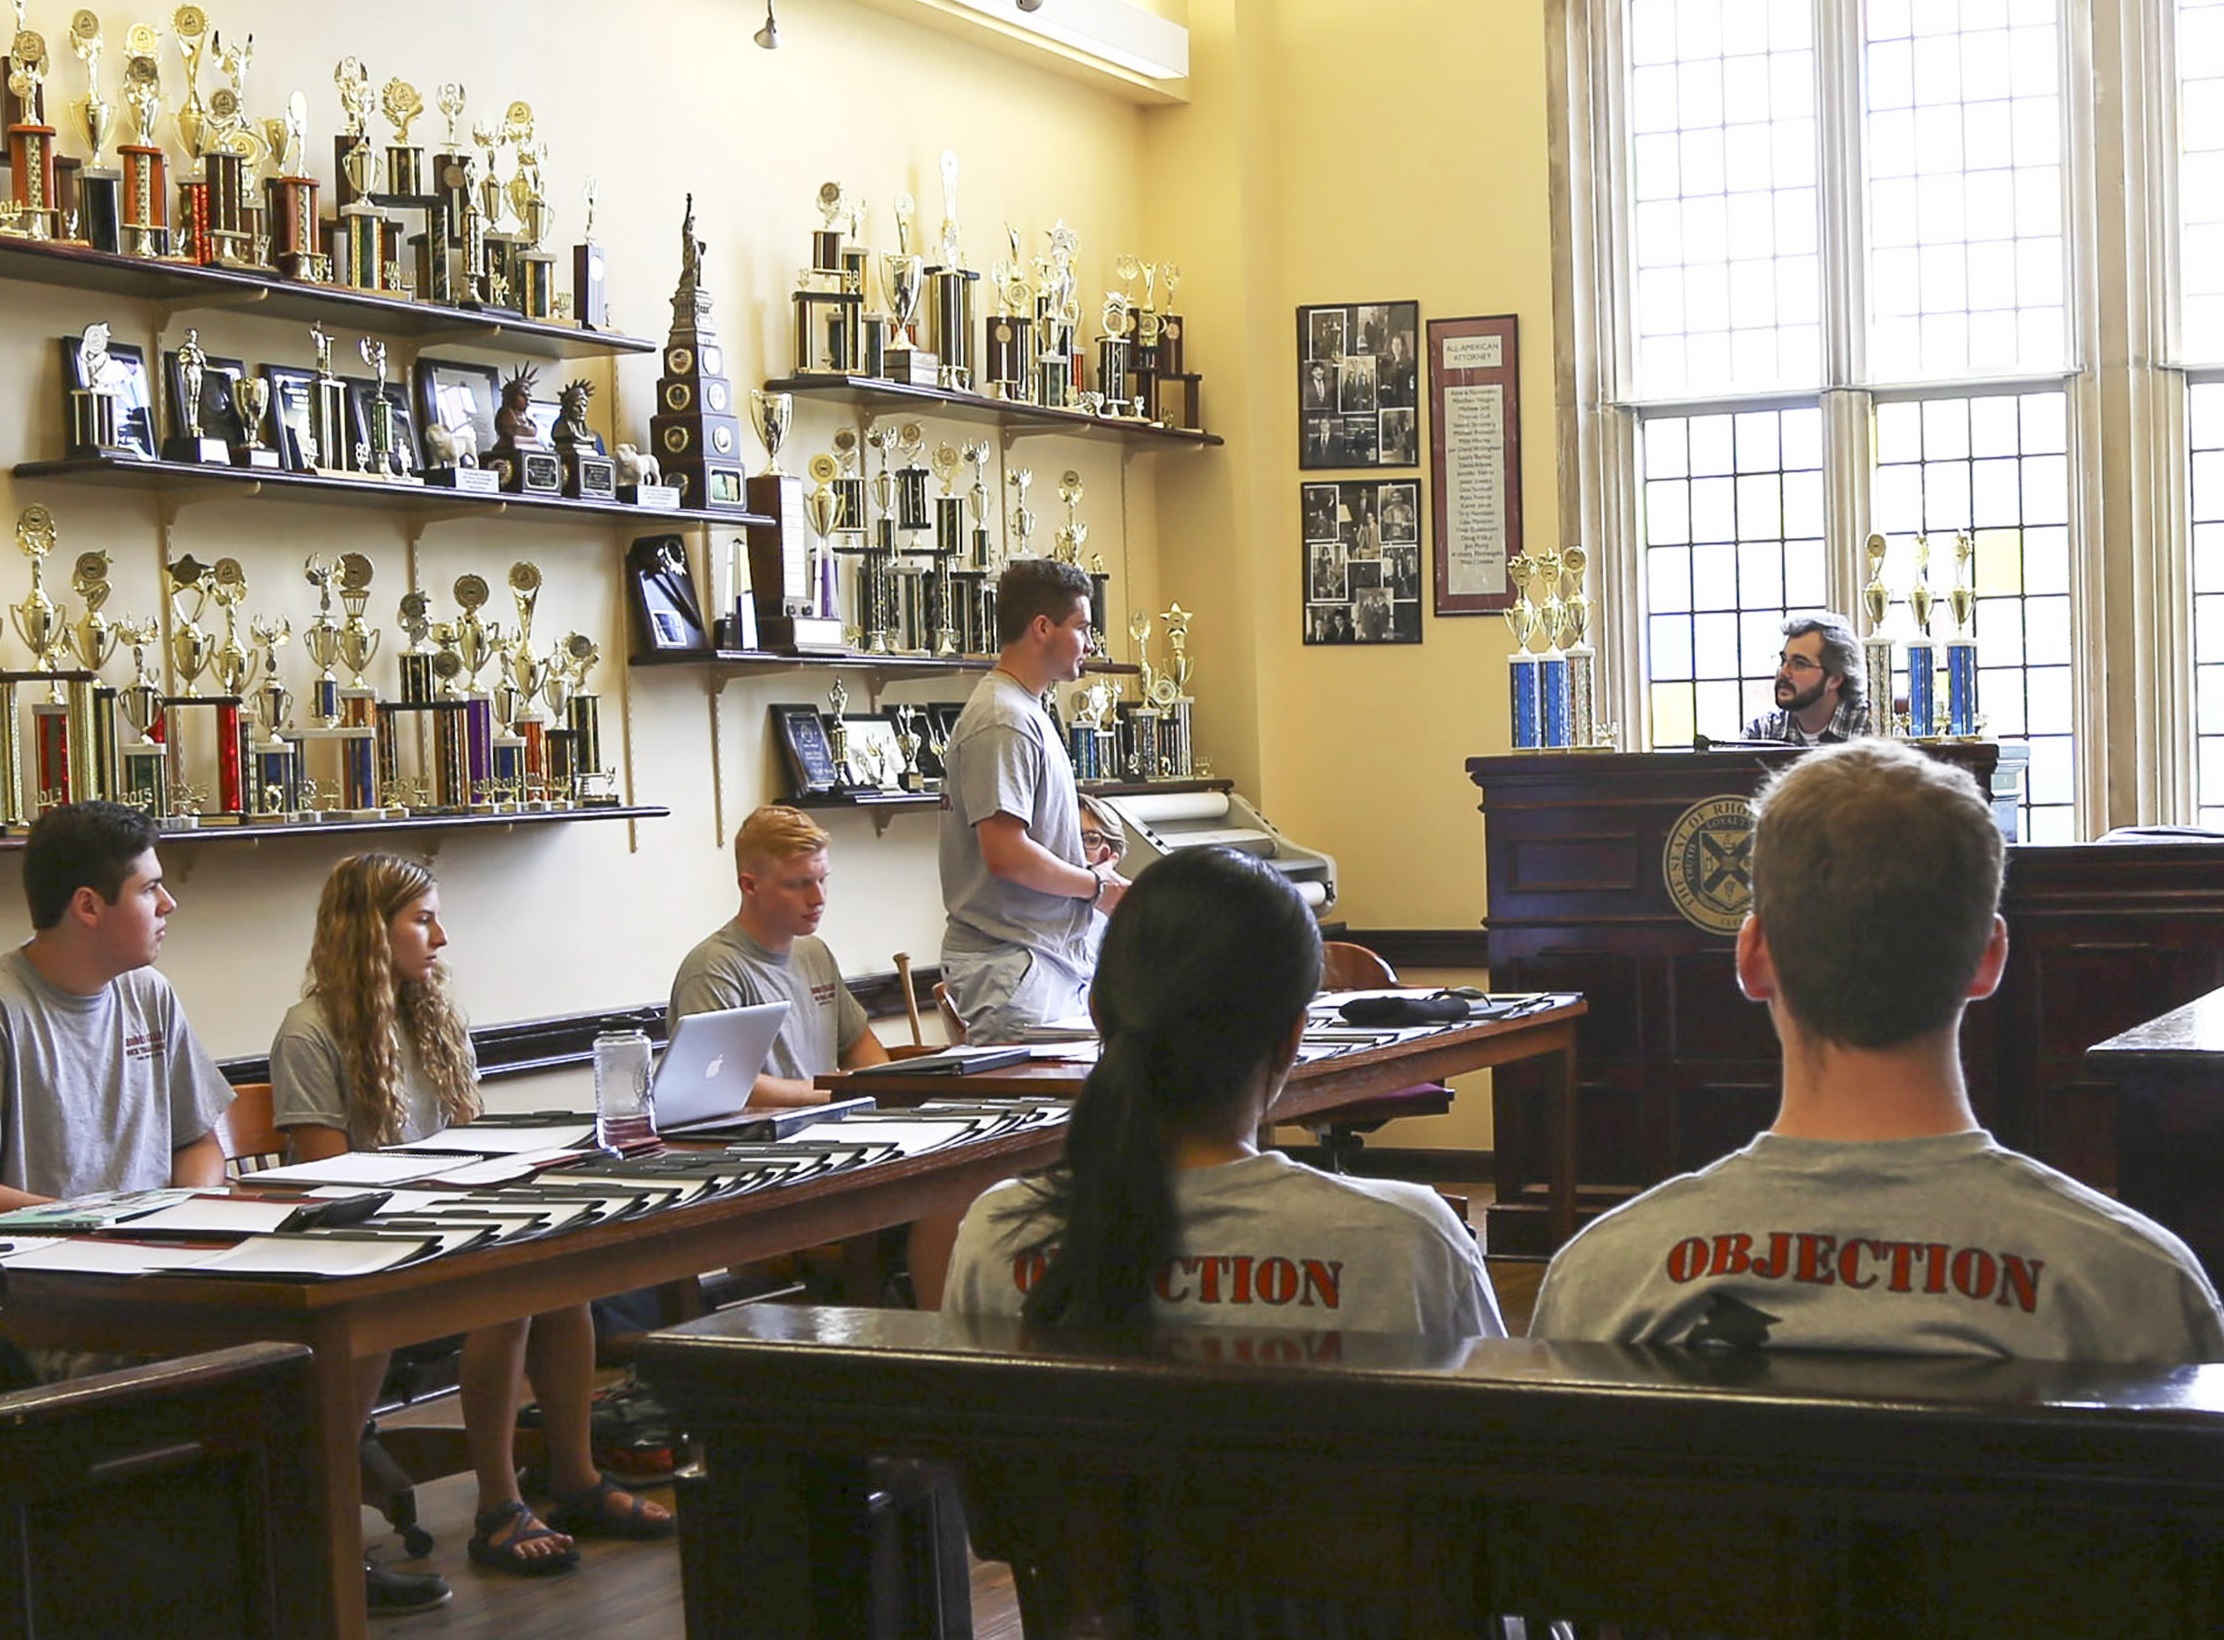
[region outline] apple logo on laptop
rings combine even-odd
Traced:
[[[713,1081],[720,1075],[724,1062],[724,1057],[722,1053],[713,1057],[705,1068],[704,1077],[705,1081]]]

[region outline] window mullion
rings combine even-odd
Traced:
[[[1818,155],[1824,325],[1824,389],[1843,388],[1866,380],[1864,230],[1861,146],[1863,98],[1859,0],[1818,0],[1816,46]]]

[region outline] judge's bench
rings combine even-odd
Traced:
[[[1492,756],[1467,761],[1485,820],[1488,961],[1494,989],[1583,991],[1591,1007],[1581,1026],[1576,1104],[1579,1223],[1674,1174],[1699,1167],[1744,1144],[1774,1116],[1779,1056],[1767,1013],[1738,995],[1732,941],[1749,893],[1750,797],[1766,774],[1801,754],[1786,749]],[[1978,1118],[2001,1140],[2106,1191],[2118,1187],[2119,1097],[2115,1083],[2085,1062],[2087,1048],[2224,985],[2224,842],[2181,840],[2010,847],[2003,911],[2010,928],[2009,966],[1997,995],[1967,1011],[1961,1049]],[[1488,1211],[1493,1254],[1550,1253],[1545,1192],[1556,1116],[1545,1080],[1520,1066],[1495,1073],[1496,1204]],[[2002,770],[2000,746],[1945,742],[1920,749],[1967,766],[2012,821],[2013,766]],[[2169,1224],[2167,1204],[2133,1202]]]

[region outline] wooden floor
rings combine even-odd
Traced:
[[[425,1561],[402,1561],[399,1541],[380,1518],[366,1512],[366,1539],[378,1559],[402,1569],[439,1571],[455,1588],[454,1600],[432,1612],[380,1621],[373,1632],[384,1640],[427,1635],[509,1640],[520,1634],[539,1640],[684,1640],[676,1543],[583,1542],[583,1563],[575,1573],[532,1580],[475,1567],[465,1556],[475,1498],[471,1477],[460,1475],[417,1488],[420,1522],[435,1534],[436,1545]],[[977,1562],[972,1580],[976,1640],[1023,1640],[1009,1574],[1002,1565]],[[1491,1271],[1508,1330],[1519,1336],[1526,1328],[1544,1266],[1532,1261],[1491,1261]],[[390,1422],[454,1423],[452,1398],[401,1414]],[[1471,1197],[1470,1216],[1478,1222],[1489,1197],[1488,1187],[1445,1186]],[[669,1504],[668,1490],[650,1494]]]

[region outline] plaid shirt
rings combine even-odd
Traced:
[[[1866,704],[1855,704],[1842,699],[1832,718],[1819,734],[1809,735],[1788,711],[1779,710],[1755,718],[1746,725],[1743,736],[1746,740],[1773,741],[1796,745],[1808,745],[1840,742],[1866,735],[1869,731],[1869,714]]]

